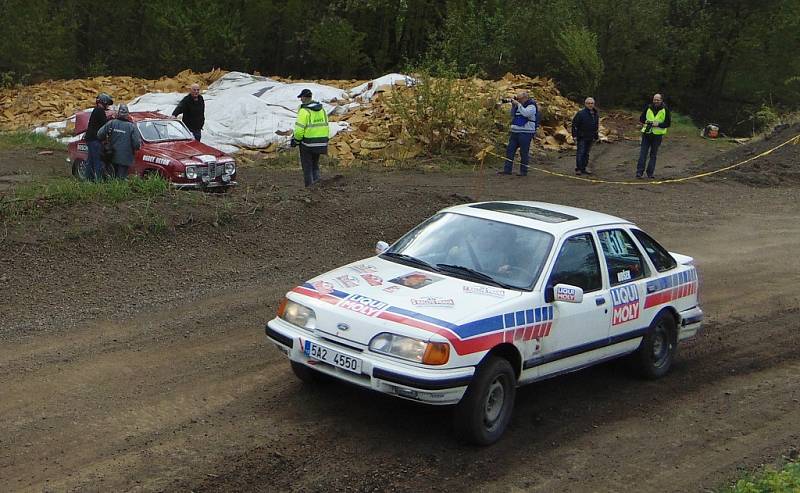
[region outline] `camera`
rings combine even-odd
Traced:
[[[500,102],[503,103],[511,103],[512,101],[512,99],[510,98],[502,98]]]
[[[645,133],[651,133],[653,124],[652,122],[647,122],[645,126]]]

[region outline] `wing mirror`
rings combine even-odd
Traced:
[[[583,289],[579,287],[565,284],[558,284],[552,287],[548,286],[545,290],[545,302],[550,303],[557,301],[572,303],[582,303],[583,299]]]
[[[389,244],[387,242],[383,241],[378,241],[375,247],[375,251],[376,255],[379,255],[385,252],[389,248]]]

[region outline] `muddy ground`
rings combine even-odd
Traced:
[[[372,172],[336,170],[343,175],[310,192],[301,188],[299,170],[243,169],[242,186],[228,196],[174,193],[154,203],[44,207],[35,214],[4,220],[0,234],[0,491],[706,491],[739,476],[740,472],[794,453],[800,445],[800,298],[798,294],[800,227],[798,182],[772,177],[774,168],[761,163],[763,173],[727,173],[674,185],[603,185],[532,172],[527,178],[495,176],[489,168],[482,177],[471,170],[443,172]],[[339,384],[309,389],[294,378],[283,355],[265,340],[263,328],[284,292],[317,273],[370,254],[377,239],[392,240],[443,206],[475,199],[533,199],[586,207],[632,219],[675,251],[695,256],[701,275],[701,300],[708,319],[703,333],[682,346],[673,373],[658,382],[645,382],[630,376],[623,365],[613,363],[521,388],[510,429],[499,443],[487,448],[463,446],[453,436],[448,408],[425,407]],[[748,149],[674,134],[663,146],[657,176],[666,179],[712,169],[753,153]],[[5,151],[0,154],[0,175],[18,177],[4,183],[42,180],[63,172],[63,156],[39,156],[33,151]],[[599,178],[632,179],[636,141],[623,141],[594,149],[594,170]],[[541,168],[571,172],[572,155],[538,158]],[[783,171],[797,165],[797,146],[770,157]],[[160,214],[168,223],[164,232],[140,228],[148,214]],[[747,177],[768,174],[767,182]]]

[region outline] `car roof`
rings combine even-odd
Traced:
[[[177,118],[172,116],[166,115],[156,112],[150,111],[145,112],[131,112],[129,113],[131,121],[136,122],[147,120],[177,120]]]
[[[491,201],[465,204],[446,208],[441,212],[450,212],[503,222],[536,229],[559,235],[578,229],[613,224],[624,224],[633,225],[630,221],[614,216],[591,210],[537,201]]]

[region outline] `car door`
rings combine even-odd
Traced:
[[[543,340],[540,374],[542,376],[584,366],[604,357],[610,323],[609,296],[607,287],[603,280],[599,253],[594,236],[590,230],[571,234],[563,240],[559,248],[557,256],[547,279],[546,287],[552,287],[558,284],[567,284],[583,288],[584,294],[582,302],[578,303],[554,301],[554,321],[550,338]]]
[[[598,230],[597,235],[606,265],[609,285],[610,303],[609,341],[608,356],[633,351],[638,345],[650,322],[643,315],[646,286],[650,273],[644,257],[628,231],[620,227]]]

